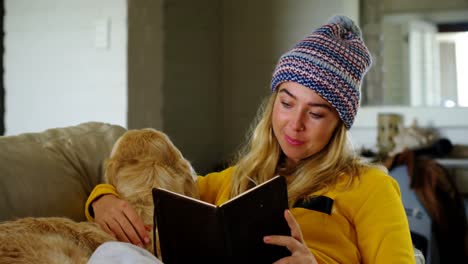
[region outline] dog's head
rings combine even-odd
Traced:
[[[147,128],[138,130],[130,130],[123,134],[114,145],[110,158],[106,161],[104,177],[105,182],[114,185],[121,197],[131,203],[146,224],[152,224],[153,214],[152,187],[160,187],[192,197],[198,198],[198,193],[194,179],[195,173],[190,163],[185,159],[166,134],[156,130]]]

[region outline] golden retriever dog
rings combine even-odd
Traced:
[[[143,129],[139,130],[130,130],[125,133],[117,140],[105,165],[104,182],[114,185],[121,198],[129,202],[140,216],[146,225],[153,225],[153,209],[152,188],[161,187],[193,197],[198,198],[198,193],[194,179],[195,173],[191,165],[165,134],[153,129]],[[29,217],[0,223],[0,263],[19,264],[32,263],[43,264],[86,263],[91,255],[98,246],[105,242],[115,240],[115,238],[105,232],[95,222],[77,222],[61,217]],[[153,245],[148,245],[147,249],[152,252]],[[153,238],[152,243],[156,243]]]

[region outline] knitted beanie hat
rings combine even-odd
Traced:
[[[359,27],[349,18],[344,16],[333,16],[328,23],[319,28],[297,44],[292,49],[281,56],[272,77],[271,88],[274,92],[281,83],[290,81],[298,83],[313,90],[331,104],[337,111],[346,128],[350,129],[354,121],[360,101],[360,88],[363,77],[371,65],[371,55],[363,41]]]

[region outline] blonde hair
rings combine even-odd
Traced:
[[[348,182],[347,187],[360,174],[363,169],[370,166],[359,159],[352,149],[348,142],[347,131],[344,123],[340,122],[329,142],[321,151],[301,161],[299,165],[292,171],[287,171],[283,166],[283,160],[281,148],[272,130],[272,115],[274,103],[277,96],[278,92],[274,92],[262,105],[257,116],[257,120],[256,125],[244,147],[239,154],[232,178],[231,197],[238,195],[248,189],[273,177],[278,174],[286,177],[288,185],[289,206],[292,207],[299,199],[308,197],[312,193],[323,193],[335,186],[341,177],[347,177]]]

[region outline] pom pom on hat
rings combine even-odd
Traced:
[[[342,28],[343,28],[349,31],[355,35],[360,38],[362,38],[361,31],[359,27],[349,18],[345,16],[335,16],[331,18],[330,18],[328,22],[328,24],[338,24],[342,26]]]
[[[364,76],[371,64],[371,56],[362,39],[361,29],[347,16],[334,16],[324,25],[313,32],[303,40],[296,44],[292,49],[281,56],[272,77],[271,90],[275,91],[281,83],[290,81],[298,83],[313,90],[330,103],[336,110],[347,129],[350,129],[354,121],[360,101],[360,88]]]

